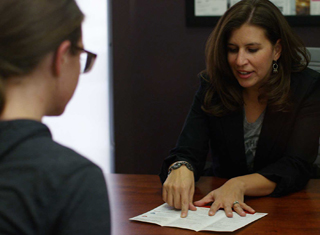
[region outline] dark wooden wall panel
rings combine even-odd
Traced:
[[[204,51],[206,41],[212,29],[208,28],[186,28],[185,23],[185,0],[112,0],[113,81],[115,148],[115,173],[158,174],[163,159],[174,146],[182,127],[195,92],[199,84],[197,74],[205,68]],[[320,47],[320,28],[316,27],[312,28],[294,28],[308,46]]]

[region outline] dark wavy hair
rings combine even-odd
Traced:
[[[79,41],[81,37],[81,26],[84,16],[74,0],[1,0],[0,3],[0,114],[3,109],[5,102],[5,95],[4,97],[5,88],[4,84],[6,79],[15,76],[20,76],[25,75],[33,71],[33,70],[48,53],[55,51],[64,40],[69,40],[74,47]],[[71,53],[76,54],[75,50],[71,49]]]
[[[206,92],[202,109],[206,112],[215,116],[223,116],[238,110],[242,108],[244,104],[242,93],[243,88],[239,84],[235,78],[231,70],[227,60],[227,44],[232,32],[246,23],[264,29],[266,36],[273,46],[279,39],[281,40],[282,52],[278,61],[279,69],[279,73],[271,73],[269,79],[261,86],[259,100],[264,99],[268,99],[268,107],[274,111],[287,111],[290,107],[290,77],[292,72],[297,72],[301,71],[307,67],[310,60],[310,57],[302,41],[292,30],[285,18],[277,7],[268,0],[242,0],[233,6],[222,16],[208,39],[206,46],[206,73],[209,78],[209,86]]]

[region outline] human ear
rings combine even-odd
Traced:
[[[282,50],[281,39],[278,39],[274,47],[274,59],[272,60],[276,61],[280,58]]]
[[[64,66],[67,63],[68,59],[69,51],[71,46],[71,42],[69,41],[63,41],[59,46],[57,50],[56,49],[55,57],[53,65],[53,71],[55,76],[60,76]]]

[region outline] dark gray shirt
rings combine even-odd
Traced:
[[[264,117],[265,113],[265,109],[254,123],[249,123],[246,118],[245,111],[244,114],[244,121],[243,125],[244,129],[244,137],[245,151],[247,162],[247,164],[249,172],[253,172],[253,166],[255,154],[259,137],[261,130]]]
[[[15,120],[11,121],[0,121],[0,234],[47,235],[111,235],[111,227],[109,205],[106,184],[103,174],[100,168],[74,151],[53,141],[50,130],[42,123],[30,120]]]

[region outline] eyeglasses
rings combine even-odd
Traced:
[[[92,68],[94,64],[97,57],[97,54],[95,54],[86,50],[83,48],[76,46],[74,46],[75,49],[83,51],[82,52],[80,56],[80,65],[81,65],[80,69],[80,73],[85,73],[89,72]]]

